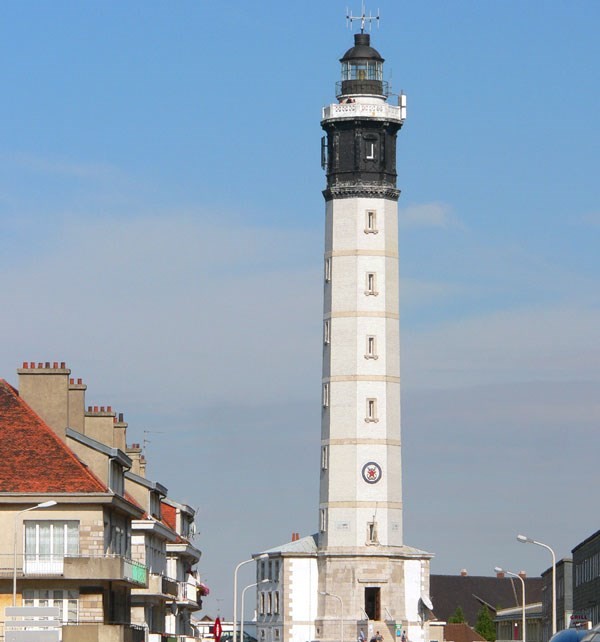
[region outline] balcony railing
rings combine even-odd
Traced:
[[[192,602],[197,604],[201,604],[201,597],[200,590],[197,584],[190,582],[185,582],[183,581],[179,583],[178,602]]]
[[[80,624],[73,624],[63,625],[62,630],[62,642],[79,642],[83,639],[90,642],[102,642],[109,640],[116,642],[145,642],[145,638],[146,632],[144,626],[129,624],[78,623]]]
[[[90,579],[120,581],[139,586],[147,586],[147,569],[143,564],[118,555],[102,555],[98,556],[84,555],[75,556],[39,555],[26,555],[17,556],[16,565],[17,577],[45,577],[60,576],[66,579]],[[0,555],[0,577],[11,577],[14,572],[14,560],[13,555]]]

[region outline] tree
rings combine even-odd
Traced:
[[[453,614],[448,618],[448,623],[453,624],[463,623],[466,621],[464,613],[462,607],[458,606]]]
[[[477,614],[477,620],[474,629],[477,632],[489,642],[495,642],[496,638],[496,632],[494,623],[487,605],[482,605]]]

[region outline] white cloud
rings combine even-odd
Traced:
[[[579,305],[556,305],[526,307],[463,317],[422,330],[404,329],[403,338],[405,383],[415,388],[448,388],[485,383],[545,380],[549,381],[600,380],[600,310]]]
[[[115,175],[119,172],[116,167],[106,164],[74,162],[58,158],[53,158],[24,153],[16,153],[12,155],[3,157],[4,163],[13,164],[18,168],[37,173],[60,175],[70,177],[93,179],[104,178]]]
[[[452,213],[452,209],[448,204],[437,202],[428,203],[408,206],[399,208],[399,225],[407,227],[434,227],[445,228],[461,226],[461,224]]]

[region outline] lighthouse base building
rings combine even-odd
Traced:
[[[383,59],[364,31],[366,16],[362,15],[362,32],[354,35],[354,46],[341,58],[342,76],[336,87],[337,102],[323,108],[322,164],[327,174],[325,222],[322,402],[320,461],[319,531],[303,539],[295,535],[288,544],[257,554],[257,642],[336,642],[368,640],[427,642],[432,606],[429,597],[429,566],[432,555],[404,544],[401,459],[398,231],[396,140],[405,118],[404,95],[395,105],[388,102],[388,86],[383,80]]]

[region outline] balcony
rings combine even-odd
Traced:
[[[201,604],[201,597],[200,589],[196,583],[183,581],[178,583],[179,584],[178,599],[178,603],[183,604],[190,604],[195,608]]]
[[[122,582],[135,586],[147,587],[147,570],[145,566],[139,563],[117,555],[93,556],[88,555],[63,557],[57,556],[22,556],[17,556],[17,576],[27,578],[50,577],[59,577],[70,580],[85,580],[89,579]],[[0,577],[12,576],[14,560],[12,555],[0,555]]]
[[[325,122],[330,119],[343,119],[364,118],[400,122],[404,121],[406,108],[385,103],[369,104],[353,103],[331,104],[323,108],[322,113],[322,118]]]
[[[179,587],[177,581],[159,574],[149,572],[147,585],[143,588],[134,588],[132,594],[134,596],[147,595],[160,596],[168,599],[172,599],[178,596]]]
[[[145,631],[144,627],[130,624],[112,624],[90,623],[80,623],[82,624],[63,625],[62,630],[62,642],[97,642],[145,642]]]

